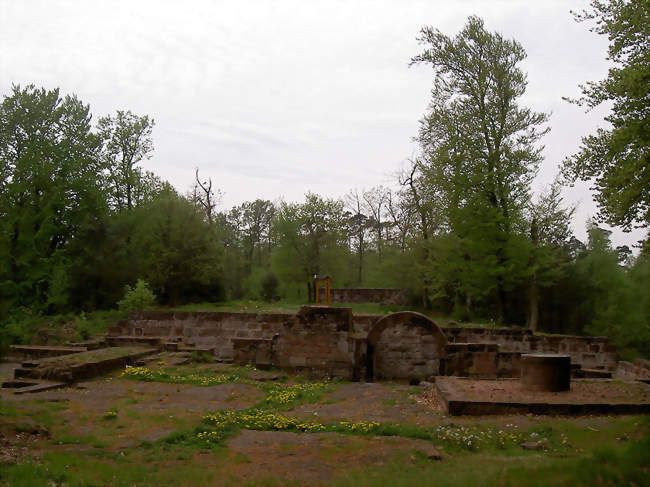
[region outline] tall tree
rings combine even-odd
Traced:
[[[68,281],[67,267],[70,256],[66,251],[71,241],[79,238],[104,215],[104,195],[100,184],[101,168],[97,158],[100,141],[91,131],[90,109],[74,96],[61,97],[58,89],[48,91],[30,85],[24,88],[13,86],[11,95],[5,97],[0,106],[0,291],[3,301],[17,299],[17,304],[56,307],[66,305]]]
[[[119,211],[132,209],[142,203],[151,200],[153,196],[162,190],[163,182],[149,171],[144,171],[138,164],[144,160],[149,159],[153,150],[151,135],[155,123],[153,119],[148,116],[138,116],[129,111],[118,110],[114,117],[108,116],[101,118],[98,123],[98,131],[104,143],[102,154],[102,159],[108,172],[108,185],[110,189],[110,199],[112,207]]]
[[[547,287],[555,283],[560,278],[563,271],[563,266],[568,260],[568,254],[565,249],[572,236],[570,226],[575,207],[564,208],[561,195],[561,184],[556,180],[535,202],[531,202],[529,209],[531,252],[529,263],[530,283],[528,325],[533,331],[537,330],[539,319],[539,287]]]
[[[588,83],[581,87],[583,97],[569,101],[591,109],[605,102],[612,102],[611,114],[604,118],[612,127],[598,129],[596,133],[583,138],[580,151],[564,161],[563,172],[569,181],[583,180],[592,182],[602,221],[623,227],[625,231],[639,225],[648,227],[650,222],[650,4],[647,0],[591,0],[590,9],[574,15],[577,21],[595,21],[596,25],[589,30],[608,37],[610,43],[607,57],[613,64],[604,80]]]
[[[431,27],[424,27],[418,40],[426,49],[412,59],[411,64],[424,63],[432,65],[435,75],[430,110],[421,123],[419,138],[423,151],[423,171],[445,210],[447,228],[465,242],[466,251],[461,253],[461,258],[472,262],[471,270],[493,259],[492,264],[482,267],[490,275],[480,278],[482,288],[493,289],[496,294],[499,318],[505,317],[510,273],[508,246],[522,220],[523,210],[529,199],[529,187],[541,158],[541,147],[535,145],[547,131],[543,126],[548,119],[548,114],[534,112],[518,103],[527,86],[526,76],[518,66],[527,56],[518,41],[505,39],[501,34],[486,31],[482,19],[471,16],[459,34],[452,38]]]
[[[357,284],[362,286],[363,278],[364,258],[368,242],[367,236],[370,226],[368,217],[364,212],[363,196],[355,189],[347,194],[344,199],[344,203],[348,220],[348,225],[351,248],[357,253]]]
[[[274,224],[274,230],[278,237],[278,245],[274,254],[274,267],[281,278],[288,282],[310,282],[314,274],[328,273],[338,280],[344,272],[348,249],[344,230],[345,220],[342,201],[324,198],[312,193],[306,193],[305,203],[282,203]]]

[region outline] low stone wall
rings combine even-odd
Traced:
[[[303,371],[347,378],[394,378],[398,379],[421,378],[439,374],[481,378],[516,377],[520,374],[519,354],[532,352],[569,354],[572,361],[583,369],[593,369],[612,372],[616,369],[618,357],[614,348],[604,337],[585,337],[536,335],[526,329],[494,329],[455,327],[439,328],[426,316],[410,312],[402,312],[385,315],[352,314],[351,309],[306,306],[297,313],[277,313],[269,314],[226,312],[143,312],[134,314],[111,329],[107,342],[118,340],[123,343],[130,338],[135,341],[174,342],[211,350],[218,359]]]
[[[407,305],[407,299],[403,290],[391,288],[331,288],[330,293],[332,302],[345,303],[375,303],[389,305]],[[325,299],[325,289],[319,286],[319,296],[322,303]]]
[[[512,378],[519,377],[521,373],[521,352],[501,352],[497,344],[463,343],[451,343],[446,346],[446,356],[441,365],[440,375],[466,377],[486,379],[501,378]]]
[[[450,343],[486,343],[499,345],[499,351],[527,353],[535,352],[540,353],[557,353],[570,355],[572,363],[579,364],[582,369],[596,369],[610,371],[614,371],[617,365],[618,357],[615,346],[610,344],[606,337],[595,337],[544,335],[535,334],[529,329],[496,329],[473,327],[449,327],[443,329]]]
[[[108,332],[111,336],[161,337],[170,341],[177,341],[188,345],[212,349],[216,357],[223,360],[234,360],[233,339],[271,339],[276,335],[292,328],[296,321],[296,315],[288,313],[267,314],[228,312],[172,312],[152,311],[134,313],[126,320],[121,321]]]
[[[637,359],[633,362],[623,361],[619,362],[615,374],[616,378],[626,380],[642,380],[646,381],[650,380],[650,361],[643,359]]]

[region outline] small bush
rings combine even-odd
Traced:
[[[142,278],[137,280],[135,287],[125,286],[125,295],[123,299],[118,302],[118,306],[121,311],[140,311],[152,307],[156,302],[156,297],[153,292],[149,289],[148,285]]]

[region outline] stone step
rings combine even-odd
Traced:
[[[63,388],[68,385],[64,383],[52,382],[48,382],[46,383],[38,383],[32,386],[24,387],[16,389],[14,392],[15,395],[19,395],[23,394],[32,393],[42,392],[51,390]]]
[[[42,392],[65,387],[67,384],[56,382],[39,382],[15,380],[10,380],[2,383],[2,388],[9,389],[13,389],[13,394],[18,395],[29,393],[33,393]]]

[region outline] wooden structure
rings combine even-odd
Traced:
[[[328,275],[314,275],[315,302],[318,306],[320,303],[319,282],[325,282],[325,305],[330,307],[331,303],[331,277]]]

